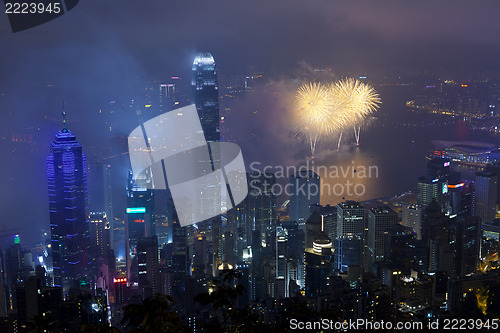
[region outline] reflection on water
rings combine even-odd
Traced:
[[[320,176],[322,181],[321,188],[321,204],[335,204],[344,200],[349,200],[362,201],[381,196],[380,187],[381,188],[379,162],[375,155],[371,155],[367,152],[363,151],[361,147],[351,147],[342,147],[340,151],[328,151],[327,154],[321,154],[314,159],[313,170],[317,172]]]
[[[418,177],[426,174],[426,153],[433,148],[431,140],[440,139],[457,140],[454,128],[450,127],[433,127],[421,129],[411,128],[399,128],[387,127],[378,125],[368,129],[362,134],[361,145],[357,147],[351,143],[343,145],[339,152],[333,144],[329,147],[318,147],[317,153],[314,159],[301,164],[309,163],[320,176],[322,181],[322,188],[321,205],[329,204],[334,205],[343,200],[352,200],[361,201],[391,196],[411,190],[416,188],[416,181]],[[461,173],[463,178],[472,180],[477,169],[469,167],[452,165],[453,170]],[[481,133],[474,133],[474,140],[495,143],[495,139]],[[371,168],[372,173],[361,172]]]

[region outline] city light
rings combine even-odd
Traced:
[[[286,7],[271,1],[196,2],[161,1],[96,4],[73,0],[62,0],[61,14],[29,12],[41,9],[24,1],[6,1],[6,21],[0,37],[0,90],[2,175],[0,245],[0,328],[1,332],[44,331],[160,331],[207,332],[243,331],[276,332],[303,329],[311,331],[445,331],[465,322],[470,331],[500,331],[500,258],[500,22],[495,1],[447,3],[401,1],[397,6],[379,2],[296,1]],[[14,29],[16,20],[28,26],[21,34]]]
[[[131,214],[142,213],[146,213],[146,207],[137,207],[133,208],[128,208],[126,209],[126,213]]]

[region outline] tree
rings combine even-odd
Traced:
[[[38,333],[43,332],[52,332],[54,329],[54,324],[51,319],[51,314],[50,312],[46,314],[48,315],[40,316],[36,315],[29,319],[26,325],[26,329],[23,330],[23,332],[32,332],[34,331]]]
[[[466,296],[462,302],[459,309],[459,317],[464,318],[476,318],[474,319],[485,318],[478,304],[478,297],[481,293],[481,291],[472,291],[468,292]]]
[[[195,297],[195,301],[199,303],[203,306],[207,306],[211,307],[211,321],[203,325],[208,331],[231,332],[255,332],[264,329],[263,325],[258,322],[258,317],[253,314],[249,306],[239,309],[237,308],[236,303],[238,297],[247,292],[242,285],[236,284],[236,281],[241,278],[242,274],[238,270],[230,269],[225,269],[221,271],[222,279],[215,279],[211,281],[211,286],[209,292],[201,293]]]
[[[93,333],[120,333],[121,331],[117,328],[106,324],[94,325],[87,323],[82,323],[78,328],[78,332]]]
[[[492,318],[500,318],[500,286],[497,284],[493,284],[489,286],[489,290],[487,302],[487,316],[491,317]]]

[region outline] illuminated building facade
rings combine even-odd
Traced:
[[[364,234],[366,214],[365,208],[360,204],[354,201],[346,201],[338,204],[337,209],[337,237],[346,236],[359,236],[363,237]]]
[[[160,292],[160,278],[159,271],[158,248],[158,241],[156,235],[151,237],[145,237],[140,239],[137,246],[138,260],[139,287],[144,298],[150,297]]]
[[[425,207],[429,205],[434,198],[443,208],[447,206],[448,181],[439,178],[425,177],[419,177],[417,183],[417,202],[420,206]]]
[[[153,190],[138,185],[149,181],[150,177],[146,174],[146,180],[142,179],[133,180],[132,175],[130,171],[127,193],[126,226],[126,250],[127,272],[128,283],[134,283],[139,281],[138,261],[137,254],[138,253],[137,246],[140,239],[155,235],[155,225],[153,217],[154,202],[153,194]]]
[[[194,100],[205,136],[206,140],[214,142],[220,140],[219,117],[219,106],[218,93],[217,74],[215,62],[213,56],[209,53],[200,53],[195,57],[192,68],[192,85]]]
[[[428,155],[434,157],[439,157],[451,160],[453,163],[474,166],[484,166],[489,163],[493,163],[500,160],[500,151],[496,145],[488,143],[468,141],[455,141],[433,140],[432,142],[436,149]]]
[[[305,295],[311,297],[315,297],[325,293],[328,287],[328,277],[333,273],[334,262],[332,252],[332,242],[325,233],[321,233],[313,243],[313,247],[304,251],[305,265]]]
[[[85,156],[82,151],[82,147],[76,140],[75,136],[65,127],[58,132],[50,147],[50,154],[47,159],[47,173],[49,197],[49,201],[51,236],[51,246],[53,261],[54,286],[62,286],[66,290],[70,287],[73,280],[80,279],[86,277],[87,255],[87,239],[89,227],[87,217],[87,168]]]

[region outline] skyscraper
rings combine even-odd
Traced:
[[[192,68],[193,76],[192,81],[192,85],[194,100],[205,136],[207,141],[219,141],[220,137],[219,120],[219,107],[218,94],[217,73],[214,58],[210,53],[200,53],[195,57]]]
[[[105,257],[110,249],[110,229],[109,222],[107,219],[106,213],[102,212],[90,212],[90,223],[89,227],[90,241],[90,245],[95,248],[93,251],[96,257]]]
[[[88,228],[87,211],[87,193],[86,158],[82,151],[82,147],[76,140],[75,136],[67,129],[64,121],[64,128],[58,132],[50,147],[50,154],[47,159],[47,167],[51,236],[51,244],[53,264],[54,285],[69,288],[72,280],[79,279],[85,277],[87,245]]]
[[[178,104],[175,97],[175,84],[160,84],[159,89],[160,93],[159,102],[159,114],[164,113],[173,110],[174,106]]]
[[[145,237],[150,237],[155,235],[155,225],[153,217],[154,202],[153,197],[153,190],[141,186],[142,181],[148,182],[148,180],[140,180],[134,181],[130,171],[129,176],[127,195],[127,207],[126,211],[127,215],[126,234],[126,250],[127,272],[127,277],[129,282],[138,282],[139,273],[138,269],[137,246],[139,240]]]
[[[113,198],[112,195],[112,171],[111,164],[104,163],[103,167],[103,171],[104,193],[104,211],[106,214],[107,218],[110,228],[110,244],[111,248],[117,252],[117,247],[115,247],[114,226]]]
[[[448,182],[446,179],[425,177],[419,177],[417,183],[417,202],[420,206],[425,207],[430,204],[434,198],[442,207],[445,207],[447,203],[446,199],[448,199],[446,195],[448,191]]]
[[[268,172],[258,174],[256,173],[249,175],[249,183],[250,193],[247,198],[249,207],[249,219],[250,225],[247,236],[251,250],[252,255],[251,260],[251,299],[257,299],[264,296],[266,292],[264,277],[265,276],[264,265],[272,263],[269,259],[273,258],[272,248],[275,246],[276,228],[276,209],[275,205],[276,201],[275,195],[272,189],[276,181],[275,174]]]
[[[328,276],[332,273],[333,269],[332,243],[325,233],[321,232],[313,243],[313,248],[309,248],[304,252],[305,264],[305,294],[310,297],[318,296],[326,292],[328,285]]]
[[[156,235],[151,237],[145,237],[140,239],[137,246],[138,260],[139,287],[144,298],[150,297],[160,292],[158,249],[158,243]]]
[[[344,264],[338,264],[339,270],[342,265],[342,267],[355,266],[354,264],[355,260],[351,261],[351,265],[345,265],[343,256],[351,251],[342,249],[355,247],[352,253],[356,253],[357,257],[357,246],[359,241],[361,245],[361,252],[363,260],[362,266],[366,271],[368,268],[368,234],[365,208],[357,202],[353,201],[345,201],[337,205],[337,238],[342,240],[342,241],[334,243],[340,247],[335,247],[335,251],[339,251],[340,257],[336,257],[341,260]]]
[[[398,221],[398,214],[388,206],[380,206],[368,210],[368,240],[369,262],[371,263],[384,260],[384,233],[393,227]]]
[[[290,212],[290,221],[297,221],[299,228],[305,231],[305,223],[311,214],[310,207],[313,205],[318,205],[320,202],[320,177],[313,170],[300,170],[290,177],[290,202],[289,206]]]
[[[210,161],[200,160],[198,167],[206,172],[214,171],[220,169],[220,150],[217,145],[210,145],[210,142],[216,142],[220,140],[219,116],[219,99],[218,92],[217,73],[214,58],[210,53],[200,53],[194,58],[192,69],[192,80],[191,84],[193,93],[193,98],[204,135],[205,139],[208,143],[210,157]],[[206,178],[206,182],[198,184],[200,192],[209,193],[213,193],[210,197],[204,196],[200,198],[199,206],[206,216],[217,216],[221,212],[220,207],[226,207],[226,201],[231,199],[221,195],[220,186],[215,186]],[[205,170],[209,164],[212,170]]]
[[[346,236],[358,236],[363,237],[364,234],[366,213],[365,209],[362,205],[357,202],[353,201],[346,201],[338,204],[337,209],[337,237]]]
[[[249,205],[249,213],[251,226],[251,230],[256,232],[259,238],[256,242],[265,247],[274,241],[270,239],[270,234],[275,227],[276,213],[276,197],[273,191],[273,187],[276,182],[276,176],[268,171],[263,173],[257,174],[256,173],[249,175],[251,193],[248,197]],[[248,235],[249,237],[253,237],[252,235]]]
[[[446,158],[438,157],[433,157],[427,164],[427,176],[433,179],[437,178],[442,179],[448,179],[450,176],[451,170],[450,163],[450,159]]]
[[[187,232],[187,228],[180,225],[176,214],[174,214],[172,221],[172,240],[173,247],[171,256],[172,260],[173,280],[171,286],[174,292],[172,296],[176,297],[178,296],[182,296],[185,291],[185,283],[186,275],[188,275],[188,247],[186,234]]]
[[[277,228],[276,237],[276,278],[281,279],[287,279],[286,273],[287,269],[286,270],[287,260],[287,253],[288,233],[287,229],[280,227]]]
[[[475,188],[475,215],[480,217],[482,223],[485,223],[494,219],[495,219],[496,213],[497,190],[498,184],[498,177],[494,172],[485,172],[476,173]]]

